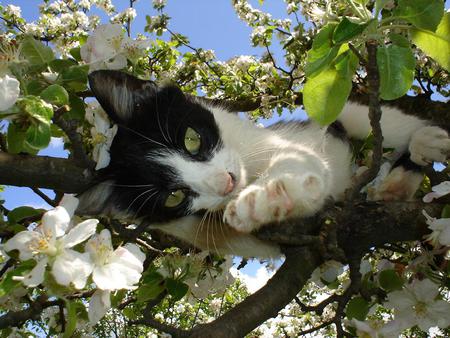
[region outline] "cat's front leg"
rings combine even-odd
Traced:
[[[327,176],[322,170],[312,171],[310,162],[306,168],[300,163],[291,163],[287,165],[290,170],[283,170],[287,163],[282,163],[285,165],[278,166],[274,166],[270,172],[253,183],[240,192],[237,198],[229,203],[226,208],[224,215],[224,220],[231,226],[241,232],[250,232],[260,227],[261,225],[273,222],[279,222],[291,217],[305,216],[310,216],[319,210],[323,205],[326,198],[329,194],[329,184]],[[281,171],[274,170],[279,166]]]

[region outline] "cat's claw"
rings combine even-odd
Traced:
[[[262,225],[273,222],[280,222],[291,216],[300,214],[307,215],[316,211],[321,205],[324,199],[323,195],[322,182],[317,176],[313,175],[298,177],[290,175],[285,175],[279,178],[271,180],[262,184],[254,184],[249,186],[240,193],[238,197],[227,205],[224,215],[224,221],[237,230],[241,232],[250,232],[258,228]]]
[[[450,139],[447,132],[439,127],[432,126],[428,126],[419,129],[412,135],[409,147],[412,161],[420,165],[426,165],[431,163],[434,161],[440,162],[445,161],[450,153]]]

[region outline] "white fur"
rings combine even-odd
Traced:
[[[450,151],[450,140],[446,131],[438,127],[429,126],[431,127],[422,127],[413,134],[409,145],[409,149],[411,156],[411,160],[420,165],[425,165],[433,162],[434,161],[440,162],[445,161]]]
[[[427,121],[421,120],[413,116],[403,114],[399,109],[388,106],[382,106],[382,116],[380,122],[384,139],[383,146],[387,148],[393,148],[402,152],[406,150],[412,134],[419,129],[428,125]],[[365,139],[371,131],[370,123],[368,117],[368,107],[354,103],[347,103],[339,117],[339,121],[343,124],[349,135],[357,139]]]
[[[248,121],[244,121],[225,111],[215,108],[210,108],[213,112],[216,120],[221,130],[223,142],[228,145],[239,153],[250,184],[231,202],[226,207],[224,217],[227,223],[240,231],[250,232],[266,222],[280,221],[288,217],[301,216],[308,216],[316,212],[322,207],[326,197],[331,196],[339,199],[352,180],[350,167],[351,155],[347,144],[327,135],[325,129],[313,124],[300,129],[298,125],[287,125],[276,130],[257,128]]]
[[[235,192],[244,186],[246,181],[244,166],[241,165],[239,154],[225,146],[216,152],[210,161],[193,161],[178,153],[174,152],[167,154],[161,155],[158,159],[162,164],[167,165],[175,169],[178,173],[182,180],[192,191],[196,192],[199,196],[194,198],[191,208],[191,212],[195,212],[203,209],[211,210],[222,209],[231,198],[232,194],[224,196],[224,191],[227,187],[229,172],[234,174],[238,183],[234,191]]]

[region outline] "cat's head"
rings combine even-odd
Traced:
[[[129,218],[145,218],[152,222],[164,222],[204,210],[213,210],[223,208],[243,183],[244,179],[243,169],[238,154],[221,138],[221,130],[210,108],[190,96],[184,95],[178,87],[169,85],[160,87],[149,81],[142,80],[118,71],[96,71],[89,75],[90,88],[101,105],[113,122],[118,125],[118,130],[110,149],[111,160],[109,166],[100,172],[101,182],[81,195],[80,207],[82,212],[114,214]]]

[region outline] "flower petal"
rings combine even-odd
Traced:
[[[120,265],[114,264],[109,264],[101,266],[96,266],[93,271],[92,277],[94,282],[100,290],[117,290],[125,288],[127,287],[126,277],[120,269]]]
[[[424,302],[425,303],[429,303],[433,301],[435,299],[439,292],[438,285],[434,283],[430,280],[429,279],[425,279],[423,280],[415,280],[411,286],[416,297],[418,301]]]
[[[6,75],[0,79],[0,112],[8,109],[15,104],[20,94],[20,83],[16,78]]]
[[[70,249],[66,249],[63,253],[56,258],[53,264],[52,273],[55,278],[56,282],[62,285],[68,286],[72,283],[75,288],[80,289],[84,287],[87,279],[91,272],[92,272],[93,266],[88,253],[80,253]]]
[[[79,202],[78,198],[74,197],[76,196],[72,194],[64,194],[64,195],[59,204],[61,206],[65,208],[71,218],[74,214],[76,209],[77,209]]]
[[[89,303],[88,312],[89,321],[91,325],[95,325],[107,312],[111,307],[110,295],[110,291],[96,290],[91,299]]]
[[[42,238],[41,234],[35,231],[31,231],[25,230],[27,231],[22,231],[18,233],[13,237],[6,242],[3,247],[5,251],[19,250],[19,259],[23,261],[23,260],[27,260],[33,257],[33,252],[30,248],[30,241],[38,241]]]
[[[37,264],[27,275],[23,276],[24,278],[22,281],[26,286],[31,287],[35,287],[42,283],[44,280],[45,267],[46,268],[48,261],[48,260],[47,256],[38,261]]]
[[[80,223],[69,231],[67,235],[63,237],[64,247],[66,248],[70,248],[86,240],[94,234],[95,234],[96,228],[99,221],[96,219],[89,219]]]
[[[42,220],[42,227],[43,231],[46,236],[59,237],[64,235],[70,223],[71,218],[69,214],[66,209],[62,206],[58,206],[53,209],[48,211],[43,215]]]

